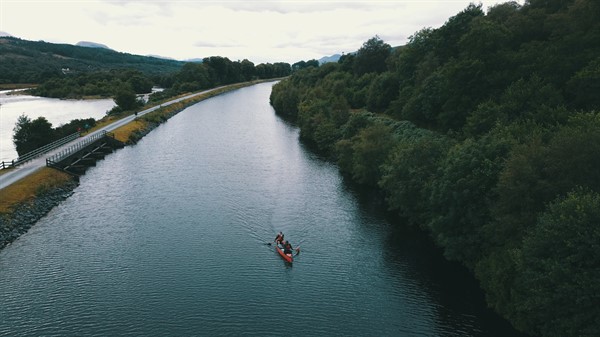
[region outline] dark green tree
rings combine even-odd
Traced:
[[[255,67],[254,63],[246,59],[244,59],[240,64],[240,70],[243,81],[249,81],[253,79],[255,75]]]
[[[377,76],[371,84],[369,88],[367,99],[367,107],[369,111],[378,112],[383,112],[388,109],[391,102],[397,98],[399,90],[399,80],[392,72],[386,72]]]
[[[386,60],[390,56],[391,50],[391,46],[383,41],[377,35],[364,43],[361,48],[357,51],[353,66],[355,73],[359,75],[372,72],[380,73],[387,70]]]
[[[600,307],[596,304],[600,303],[600,238],[600,197],[598,193],[581,188],[577,188],[565,197],[559,198],[548,206],[547,210],[541,214],[535,226],[529,230],[524,238],[518,266],[520,271],[514,291],[515,297],[515,306],[518,311],[516,322],[520,328],[533,334],[547,336],[600,336]]]
[[[506,158],[512,146],[512,140],[501,135],[487,135],[479,139],[468,139],[452,147],[442,162],[436,178],[433,182],[431,197],[431,208],[435,214],[428,225],[437,243],[445,249],[444,254],[448,259],[458,261],[473,269],[482,255],[485,248],[487,239],[482,231],[483,227],[492,220],[491,207],[497,199],[496,188],[500,174],[503,170]]]
[[[413,225],[422,227],[430,221],[430,217],[437,212],[430,208],[431,189],[436,178],[440,162],[445,158],[452,143],[450,139],[430,133],[416,139],[408,138],[402,139],[390,155],[390,160],[383,165],[383,177],[378,184],[386,194],[386,199],[389,209],[395,211]]]
[[[352,177],[361,184],[373,187],[376,187],[383,174],[382,166],[387,159],[396,144],[394,135],[393,128],[384,124],[378,123],[361,130],[353,140],[352,145]]]
[[[132,110],[142,105],[138,99],[133,89],[128,85],[123,85],[117,88],[114,96],[114,100],[117,105],[117,107],[124,111]]]
[[[19,117],[13,130],[13,142],[16,148],[18,155],[21,156],[38,148],[50,143],[54,140],[53,133],[52,124],[48,122],[45,117],[39,117],[33,121],[27,116],[23,114]]]

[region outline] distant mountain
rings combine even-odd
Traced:
[[[319,64],[323,64],[331,62],[336,62],[340,59],[341,55],[339,54],[334,54],[334,55],[322,57],[322,58],[318,60],[319,62]]]
[[[112,49],[103,44],[93,42],[85,41],[81,41],[77,43],[76,46],[94,48],[100,48],[112,50]]]
[[[150,54],[145,56],[150,57],[157,58],[167,60],[175,60],[174,58],[168,57],[157,55]]]
[[[180,61],[122,53],[103,47],[85,47],[66,44],[55,44],[42,41],[30,41],[4,35],[0,40],[0,83],[39,83],[60,73],[67,73],[72,74],[84,72],[103,71],[118,69],[136,69],[148,75],[159,75],[177,72],[186,63]]]
[[[8,33],[1,31],[0,32],[0,37],[11,37],[12,35]]]
[[[191,59],[186,59],[185,62],[196,63],[201,63],[203,62],[203,58],[193,58]]]

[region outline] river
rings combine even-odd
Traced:
[[[24,114],[33,120],[39,117],[43,116],[55,127],[65,124],[74,119],[83,119],[90,118],[99,119],[105,116],[107,111],[114,107],[116,103],[111,99],[91,99],[81,100],[48,98],[28,95],[20,95],[11,90],[0,91],[0,161],[9,161],[19,157],[12,141],[13,130],[19,116]]]
[[[242,336],[509,336],[517,334],[506,322],[487,310],[475,281],[461,268],[446,261],[424,236],[393,224],[376,206],[349,187],[339,175],[336,166],[317,157],[298,142],[299,130],[276,116],[268,103],[272,83],[264,83],[212,98],[184,110],[131,147],[117,151],[87,171],[73,195],[37,223],[30,231],[0,252],[0,336]],[[292,265],[284,262],[268,244],[280,229],[301,252]]]

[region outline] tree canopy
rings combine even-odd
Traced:
[[[407,224],[417,226],[428,232],[450,260],[458,261],[470,269],[480,282],[489,305],[524,332],[542,336],[600,336],[600,310],[598,306],[598,220],[600,137],[599,62],[600,48],[600,2],[593,0],[529,0],[523,5],[511,2],[496,5],[484,12],[480,5],[470,5],[436,29],[426,28],[414,33],[405,46],[391,48],[376,36],[364,43],[357,53],[342,56],[338,63],[300,69],[273,87],[271,103],[278,114],[298,123],[302,140],[337,163],[341,173],[361,184],[380,190],[390,210],[396,212]]]

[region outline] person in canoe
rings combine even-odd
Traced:
[[[283,244],[284,240],[284,234],[280,231],[277,235],[274,241],[277,244]]]
[[[293,249],[291,244],[286,240],[284,244],[283,243],[283,248],[284,254],[289,255],[291,256],[293,253]]]

